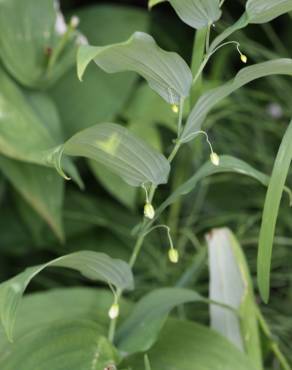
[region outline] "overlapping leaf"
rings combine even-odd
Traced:
[[[51,83],[61,76],[65,71],[73,65],[76,50],[75,37],[69,37],[69,41],[63,50],[61,57],[57,60],[53,68],[49,70],[49,59],[55,51],[66,31],[67,26],[59,9],[59,2],[54,0],[44,0],[40,1],[28,0],[23,1],[13,0],[0,0],[0,57],[5,66],[14,78],[22,84],[29,87],[44,87]]]
[[[176,53],[165,51],[158,46],[150,35],[142,32],[135,32],[131,38],[127,41],[119,44],[115,44],[103,47],[83,46],[79,48],[77,59],[78,76],[81,79],[88,64],[93,60],[97,65],[108,73],[112,73],[124,71],[132,71],[136,72],[146,79],[150,87],[153,89],[167,101],[172,104],[179,104],[181,100],[188,97],[192,81],[192,75],[190,69],[182,58]]]
[[[16,317],[17,309],[23,294],[30,281],[39,273],[47,267],[63,267],[73,269],[78,271],[84,276],[92,280],[100,280],[107,283],[110,283],[120,290],[133,289],[133,278],[131,270],[128,264],[121,260],[116,260],[111,258],[105,254],[87,251],[82,251],[63,256],[45,264],[29,268],[13,278],[5,282],[0,285],[0,315],[2,324],[9,339],[12,340],[13,329]]]
[[[180,138],[182,142],[186,142],[192,140],[197,131],[199,131],[207,115],[215,105],[235,91],[246,84],[261,77],[278,74],[288,75],[292,75],[292,59],[277,59],[270,61],[261,63],[244,68],[236,75],[236,77],[224,85],[213,90],[209,91],[202,96],[192,110],[189,116],[182,134]]]
[[[232,172],[244,175],[252,178],[258,181],[263,185],[267,186],[269,182],[269,177],[254,168],[245,162],[236,158],[229,156],[220,156],[220,166],[215,166],[210,162],[205,163],[193,176],[175,190],[161,205],[156,211],[156,218],[170,205],[177,200],[180,196],[185,195],[191,192],[197,186],[198,182],[207,177],[214,174],[221,173]],[[289,195],[291,201],[291,191],[286,188],[286,190]]]
[[[132,312],[122,325],[117,334],[117,340],[119,349],[125,353],[130,354],[143,351],[147,351],[153,344],[156,340],[161,329],[170,311],[176,306],[184,303],[200,301],[207,301],[196,292],[187,289],[177,288],[162,288],[153,291],[141,299],[134,307]]]
[[[140,186],[144,183],[148,183],[157,184],[166,183],[170,169],[169,163],[163,155],[153,149],[142,140],[138,138],[128,130],[120,125],[108,123],[93,126],[80,132],[75,135],[59,148],[59,153],[63,153],[72,156],[81,156],[95,160],[101,163],[113,172],[120,176],[129,184],[133,186]],[[57,155],[57,166],[58,164],[58,152]]]
[[[153,370],[160,369],[183,370],[187,369],[230,370],[254,370],[256,369],[245,354],[242,353],[221,335],[210,329],[192,322],[170,319],[167,323],[161,334],[157,343],[148,351],[148,356]],[[143,369],[143,355],[128,359],[127,366],[133,369]]]

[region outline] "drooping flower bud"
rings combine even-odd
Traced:
[[[173,263],[178,263],[179,259],[179,255],[178,250],[174,248],[170,248],[168,252],[168,256],[170,261]]]
[[[240,58],[243,63],[246,64],[247,62],[247,56],[243,54],[240,54]]]
[[[119,315],[119,305],[116,303],[114,303],[110,308],[108,314],[111,320],[116,319]]]
[[[220,162],[220,158],[218,154],[214,152],[212,152],[210,156],[210,159],[213,165],[218,166],[219,166]]]
[[[179,109],[177,105],[175,104],[173,104],[172,107],[172,111],[177,114],[179,111]]]
[[[144,216],[147,218],[151,220],[153,219],[155,215],[155,211],[154,208],[151,203],[147,202],[144,207]]]

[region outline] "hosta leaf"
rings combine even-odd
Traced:
[[[292,75],[292,59],[277,59],[270,61],[261,63],[248,67],[242,69],[236,76],[236,77],[224,85],[213,90],[209,91],[202,96],[192,110],[189,116],[182,134],[181,139],[182,142],[186,142],[192,140],[196,132],[200,130],[203,123],[207,115],[215,105],[235,91],[246,84],[256,79],[267,76],[277,74]]]
[[[274,165],[266,196],[263,213],[259,240],[258,259],[258,282],[261,295],[264,301],[267,302],[269,298],[270,282],[270,275],[272,252],[276,223],[282,195],[292,158],[292,121],[291,121],[281,143]]]
[[[49,369],[58,369],[59,364],[62,370],[67,367],[89,370],[96,353],[97,345],[100,337],[107,334],[109,322],[108,311],[113,301],[112,293],[108,290],[88,288],[67,288],[65,289],[56,289],[44,292],[31,294],[24,297],[19,308],[19,315],[22,319],[16,321],[15,332],[15,339],[13,343],[9,343],[3,332],[0,331],[0,364],[1,370],[13,364],[16,369],[27,368],[31,369],[38,368],[40,362]],[[122,298],[121,305],[121,320],[127,316],[130,305]],[[82,343],[78,342],[78,332],[71,331],[67,322],[71,323],[81,333]],[[55,358],[60,350],[63,354],[61,363],[55,364]],[[51,327],[58,333],[54,335],[57,343],[53,343],[50,337],[52,334]],[[106,355],[108,346],[104,346],[102,356]],[[60,333],[65,340],[59,340]],[[102,363],[97,362],[95,370]],[[30,352],[30,356],[25,355]],[[78,344],[78,350],[75,349]],[[70,364],[74,360],[74,364]]]
[[[135,73],[130,72],[110,75],[98,68],[92,63],[87,69],[82,84],[78,79],[75,65],[60,79],[52,87],[51,92],[61,117],[66,137],[70,137],[79,131],[99,122],[111,122],[128,101],[138,77]],[[93,5],[89,7],[82,7],[74,10],[74,12],[80,19],[80,23],[79,28],[91,44],[96,45],[104,45],[121,42],[127,39],[137,30],[147,32],[149,20],[149,13],[144,9],[132,6],[120,5],[106,2],[106,3]]]
[[[64,187],[63,181],[57,173],[54,170],[40,166],[13,160],[0,155],[0,169],[16,189],[26,201],[46,222],[51,228],[60,240],[64,240],[64,234],[62,222],[63,187]]]
[[[152,89],[153,89],[167,101],[172,104],[177,104],[189,95],[192,79],[191,71],[183,59],[176,53],[165,51],[158,46],[150,35],[142,32],[136,32],[130,39],[125,42],[102,47],[86,46],[81,46],[78,51],[77,61],[78,75],[81,79],[88,64],[93,60],[97,65],[108,73],[112,73],[124,71],[132,71],[136,72],[146,79]]]
[[[82,131],[76,134],[63,145],[60,150],[66,154],[72,156],[81,156],[96,160],[121,177],[129,184],[133,186],[140,186],[144,183],[152,183],[157,185],[162,183],[166,183],[170,169],[169,163],[165,157],[133,134],[128,130],[120,125],[109,123],[98,124]]]
[[[162,331],[158,341],[147,353],[153,370],[159,369],[176,370],[194,369],[203,370],[255,370],[255,368],[248,358],[222,336],[206,327],[192,322],[170,319],[167,323],[165,327]],[[127,363],[131,369],[143,369],[143,355],[128,360]]]
[[[48,70],[50,50],[53,54],[66,29],[66,26],[59,10],[58,1],[52,0],[44,0],[40,1],[28,0],[23,1],[13,0],[0,0],[0,57],[5,66],[12,76],[22,84],[29,87],[41,87],[46,86],[54,81],[62,75],[69,67],[73,65],[76,50],[75,45],[75,36],[70,36],[64,50],[51,71]]]
[[[162,288],[153,291],[141,299],[134,307],[128,318],[127,318],[119,329],[117,335],[118,348],[122,351],[128,354],[132,354],[138,352],[147,351],[153,344],[156,340],[161,329],[170,311],[176,306],[184,303],[200,301],[207,301],[196,292],[187,289],[177,288]]]
[[[197,186],[198,182],[208,176],[219,173],[224,173],[228,172],[241,174],[252,178],[267,186],[269,182],[269,177],[266,175],[258,171],[243,161],[233,157],[224,155],[220,157],[220,166],[215,166],[210,162],[205,163],[193,176],[175,190],[161,205],[156,211],[156,218],[170,205],[177,200],[180,196],[185,195],[191,192]],[[291,200],[291,193],[289,189],[286,189],[289,195]]]
[[[219,4],[219,0],[168,0],[173,7],[180,18],[187,24],[192,27],[196,29],[200,29],[212,24],[220,18],[222,12],[221,12]]]
[[[128,264],[121,260],[113,259],[104,254],[88,251],[83,251],[70,254],[56,259],[50,262],[37,266],[28,268],[23,272],[0,285],[0,313],[2,325],[4,326],[7,336],[11,340],[18,307],[25,289],[33,278],[44,269],[48,267],[63,267],[73,269],[78,271],[84,276],[92,280],[100,280],[107,283],[110,283],[120,290],[133,289],[133,278],[131,270]]]
[[[248,0],[246,6],[246,10],[248,17],[250,23],[265,23],[270,21],[285,13],[292,11],[292,0]]]
[[[246,350],[247,354],[257,369],[262,369],[262,363],[260,341],[257,320],[257,309],[254,296],[252,282],[245,258],[240,246],[230,230],[224,228],[211,230],[207,237],[209,256],[210,282],[209,296],[211,300],[218,301],[234,308],[239,314],[213,304],[210,307],[211,327],[227,338],[243,352]]]
[[[36,370],[40,369],[40,363],[43,370],[62,370],[66,369],[75,370],[103,370],[118,363],[119,359],[117,352],[104,336],[102,328],[92,320],[69,320],[65,318],[61,321],[52,323],[46,326],[29,331],[15,341],[9,350],[0,360],[1,369],[6,370],[18,369],[19,370]]]

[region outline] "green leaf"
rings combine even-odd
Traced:
[[[133,186],[140,186],[144,183],[151,183],[156,185],[167,182],[170,166],[166,158],[161,154],[153,149],[125,128],[119,125],[111,123],[98,124],[82,131],[75,135],[59,148],[60,152],[72,156],[81,156],[92,159],[103,164],[109,169],[124,179],[124,181]]]
[[[180,18],[187,24],[192,27],[196,29],[201,29],[216,22],[220,18],[222,13],[219,4],[220,0],[168,0],[173,7]]]
[[[238,312],[238,316],[230,310],[214,305],[210,305],[211,327],[227,338],[243,352],[246,352],[252,362],[257,369],[262,369],[261,347],[257,319],[257,307],[255,301],[253,290],[253,286],[247,263],[241,248],[236,239],[228,228],[213,229],[207,236],[209,256],[210,282],[209,299],[220,302],[232,307]]]
[[[267,76],[277,74],[288,75],[292,75],[292,59],[277,59],[270,61],[261,63],[244,68],[236,75],[236,77],[224,85],[207,92],[200,98],[192,110],[188,119],[180,139],[183,142],[187,142],[193,139],[196,132],[200,130],[207,115],[214,106],[239,88],[256,79]]]
[[[50,53],[46,50],[51,50],[53,54],[63,38],[66,26],[59,10],[58,2],[53,0],[44,0],[36,2],[33,0],[27,0],[19,2],[18,0],[0,0],[0,56],[3,63],[11,75],[23,85],[34,88],[45,87],[53,82],[57,79],[69,68],[73,65],[76,51],[76,38],[73,31],[69,37],[61,55],[50,72],[48,71],[49,57]]]
[[[133,278],[131,270],[128,264],[123,261],[113,259],[106,255],[101,253],[87,251],[83,251],[70,254],[56,259],[42,265],[28,268],[23,272],[0,285],[0,314],[2,324],[9,339],[12,340],[12,336],[17,310],[23,294],[30,281],[39,273],[47,267],[65,267],[79,271],[84,276],[92,280],[100,280],[113,285],[118,289],[133,289]]]
[[[270,21],[279,16],[288,12],[292,11],[292,1],[290,0],[248,0],[246,6],[246,11],[249,19],[249,23],[265,23]]]
[[[115,198],[128,208],[133,209],[135,208],[135,202],[137,194],[136,189],[132,187],[123,181],[119,176],[107,169],[107,167],[101,164],[94,160],[89,160],[89,166],[93,174],[99,183]]]
[[[22,319],[16,321],[15,332],[15,339],[13,343],[8,342],[4,332],[0,330],[0,365],[1,369],[13,364],[14,368],[39,369],[40,363],[49,369],[69,368],[74,370],[77,365],[79,370],[83,369],[88,370],[95,356],[97,345],[100,337],[107,335],[109,320],[108,311],[113,301],[112,293],[107,290],[92,288],[68,288],[64,289],[56,289],[40,293],[30,294],[24,297],[19,308],[19,315]],[[130,306],[123,298],[121,304],[121,320],[127,316]],[[68,322],[72,323],[73,327],[80,328],[81,332],[78,340],[78,332],[70,331]],[[55,363],[55,358],[62,352],[62,360],[59,365]],[[56,337],[56,343],[49,339],[52,334]],[[106,345],[102,352],[102,356],[106,355]],[[54,335],[51,330],[52,326],[57,331]],[[96,366],[102,365],[98,361]],[[82,339],[82,344],[78,341]],[[3,355],[9,353],[9,356]]]
[[[99,370],[103,370],[110,365],[118,364],[119,358],[115,349],[102,334],[100,327],[94,321],[84,320],[71,320],[66,319],[52,324],[46,327],[42,327],[26,333],[13,344],[13,351],[10,350],[0,361],[1,365],[1,369],[6,370],[18,369],[19,370],[39,370],[41,365],[43,370],[50,370],[48,369],[61,370],[67,369],[76,370],[86,370],[90,369]]]
[[[76,72],[76,66],[72,67],[63,77],[56,82],[50,91],[59,111],[64,129],[66,138],[68,138],[79,131],[99,122],[110,122],[115,118],[116,114],[120,112],[128,101],[135,85],[138,76],[131,72],[112,75],[109,75],[93,64],[88,66],[82,85],[78,79]],[[125,5],[121,6],[114,4],[97,4],[99,5],[74,9],[74,13],[80,18],[80,29],[92,45],[105,45],[120,42],[128,38],[137,30],[147,32],[149,20],[149,15],[147,11],[141,8]]]
[[[117,333],[117,345],[120,350],[128,355],[133,353],[147,351],[155,342],[162,327],[170,311],[176,306],[189,302],[206,301],[202,296],[195,292],[187,289],[177,288],[162,288],[153,291],[141,299],[134,307],[128,318],[122,324]]]
[[[292,139],[292,121],[291,121],[281,143],[274,165],[266,196],[263,213],[259,239],[259,244],[257,265],[258,277],[258,282],[261,295],[264,301],[268,302],[269,298],[270,282],[270,275],[272,252],[276,223],[283,191],[292,158],[292,147],[291,143]]]
[[[207,177],[219,173],[224,173],[228,172],[241,174],[252,178],[258,181],[262,184],[267,186],[269,182],[269,177],[266,175],[258,171],[243,161],[233,157],[223,155],[225,156],[220,156],[220,166],[215,166],[209,161],[204,164],[193,176],[175,190],[161,205],[156,211],[156,219],[166,208],[177,200],[180,196],[185,195],[191,192],[197,186],[198,182]],[[286,189],[288,193],[291,198],[291,193],[289,189]]]
[[[46,222],[61,241],[64,241],[64,234],[62,220],[63,190],[64,186],[63,181],[54,170],[40,166],[13,160],[0,156],[0,169],[10,182],[26,201]]]
[[[132,71],[136,72],[146,79],[150,87],[165,99],[168,103],[175,104],[179,104],[181,100],[188,97],[192,81],[192,75],[190,70],[186,63],[178,54],[171,52],[166,52],[158,46],[150,35],[142,32],[135,32],[131,38],[125,42],[102,47],[86,46],[81,46],[78,51],[77,60],[78,76],[81,79],[88,64],[93,60],[101,68],[109,73],[114,73],[124,71]]]
[[[180,370],[184,369],[213,370],[255,370],[253,365],[246,356],[223,337],[214,331],[195,323],[172,319],[168,321],[160,336],[158,341],[154,346],[147,354],[151,363],[152,369]],[[143,355],[128,359],[127,364],[134,369],[143,369]]]

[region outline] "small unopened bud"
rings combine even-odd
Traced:
[[[173,104],[172,107],[172,111],[177,114],[179,111],[179,109],[177,105]]]
[[[177,250],[177,249],[174,248],[170,248],[168,252],[168,256],[170,261],[173,263],[178,263],[179,258],[179,254]]]
[[[220,162],[220,158],[217,153],[213,152],[212,152],[210,156],[210,159],[213,165],[218,166],[219,166]]]
[[[151,220],[153,219],[155,215],[155,211],[151,203],[147,202],[144,207],[144,216],[149,219]]]
[[[243,54],[241,54],[240,57],[241,61],[245,64],[247,63],[247,56]]]
[[[114,303],[110,308],[108,314],[111,320],[116,319],[119,315],[119,305],[116,303]]]
[[[71,20],[70,21],[70,26],[73,28],[77,28],[80,22],[80,21],[79,17],[75,16],[72,16]]]

